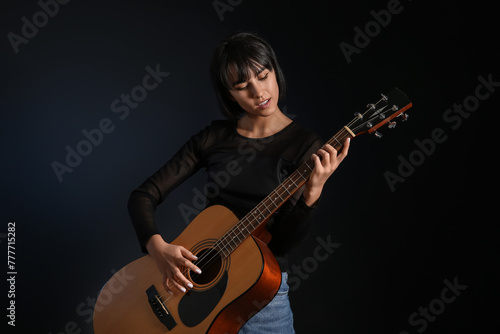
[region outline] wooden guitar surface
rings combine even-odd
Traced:
[[[195,287],[186,293],[175,292],[172,296],[164,291],[162,277],[151,257],[145,256],[127,265],[113,276],[103,288],[97,300],[94,312],[94,330],[96,334],[150,334],[171,333],[175,334],[190,333],[236,334],[245,322],[269,302],[277,293],[281,280],[280,268],[266,244],[270,240],[265,226],[269,218],[307,181],[315,165],[310,159],[301,165],[244,217],[240,221],[227,207],[213,206],[206,209],[196,217],[173,243],[184,246],[199,258],[195,263],[203,272],[200,276],[183,268],[179,268]],[[408,119],[406,111],[413,106],[408,96],[395,87],[386,95],[382,94],[378,102],[367,105],[367,111],[355,113],[355,117],[327,142],[337,150],[341,149],[345,140],[365,133],[374,134],[378,139],[382,136],[378,129],[386,125],[391,129],[396,126],[396,118],[400,116],[403,122]]]
[[[125,266],[110,279],[103,288],[97,300],[94,315],[94,330],[96,334],[107,334],[118,333],[122,334],[199,333],[236,333],[246,321],[273,298],[279,288],[281,277],[280,269],[273,255],[264,243],[255,237],[245,239],[227,258],[214,261],[210,267],[202,265],[203,274],[192,280],[194,287],[186,294],[177,291],[173,295],[167,294],[162,285],[162,276],[152,258],[147,255]],[[204,210],[172,243],[182,245],[200,257],[239,220],[227,207],[213,206]],[[163,317],[169,317],[175,324],[170,330],[162,323],[152,307],[146,291],[152,286],[156,288],[159,298],[156,305],[165,312]],[[124,284],[117,281],[123,276],[132,277]],[[189,271],[188,278],[197,275]]]

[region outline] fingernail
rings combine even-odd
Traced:
[[[170,291],[167,292],[171,295],[173,295],[173,291],[168,290]]]
[[[183,287],[181,287],[180,289],[184,294],[186,291],[187,290]]]
[[[194,271],[198,274],[201,274],[202,272],[199,268]]]
[[[198,257],[194,255],[193,256],[195,260],[198,260]]]
[[[188,283],[187,285],[189,288],[193,288],[193,284],[192,283]]]

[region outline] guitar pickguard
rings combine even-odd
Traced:
[[[223,275],[216,285],[209,289],[201,291],[192,290],[185,294],[181,299],[178,306],[179,317],[186,327],[194,327],[201,323],[213,310],[217,305],[223,296],[227,287],[228,275],[227,270]]]

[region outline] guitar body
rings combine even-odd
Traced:
[[[182,334],[186,333],[235,334],[256,313],[273,299],[281,284],[281,272],[277,262],[267,245],[270,239],[265,225],[268,220],[308,179],[314,167],[314,161],[308,160],[287,177],[284,181],[244,217],[240,220],[227,208],[215,205],[204,210],[172,243],[183,246],[199,258],[194,262],[203,272],[199,275],[181,267],[182,274],[190,280],[194,287],[186,293],[176,291],[172,296],[163,289],[162,276],[151,256],[145,256],[127,265],[114,275],[101,290],[94,309],[94,330],[96,334],[156,334],[165,333]],[[381,138],[377,130],[384,125],[394,129],[396,116],[405,121],[409,118],[406,111],[413,105],[404,93],[395,88],[374,104],[368,104],[366,112],[360,113],[327,142],[337,150],[341,149],[345,140],[367,132]]]
[[[200,213],[172,243],[183,246],[201,259],[207,259],[196,264],[203,270],[201,276],[181,268],[195,287],[186,293],[176,291],[172,296],[163,289],[162,276],[152,258],[147,255],[129,264],[116,273],[105,285],[99,294],[94,313],[94,330],[96,334],[107,334],[118,333],[122,334],[199,333],[237,333],[246,321],[273,299],[281,284],[281,273],[278,263],[265,243],[253,236],[248,237],[228,256],[216,256],[211,246],[238,222],[238,218],[227,208],[220,206],[212,206]]]

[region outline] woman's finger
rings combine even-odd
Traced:
[[[195,261],[199,258],[193,254],[188,250],[184,248],[181,249],[181,254],[183,255],[186,260],[184,261],[183,265],[192,271],[198,273],[196,274],[201,274],[201,269],[195,265],[192,261]]]

